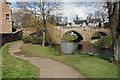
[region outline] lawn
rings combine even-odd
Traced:
[[[83,55],[81,54],[66,55],[60,56],[59,54],[54,48],[48,47],[43,48],[42,46],[30,44],[25,44],[20,48],[21,50],[21,51],[28,55],[41,57],[45,57],[53,59],[64,63],[71,66],[81,73],[82,74],[86,76],[88,78],[118,78],[118,66],[107,61],[94,56]]]
[[[27,43],[28,44],[23,44],[21,48],[20,49],[22,52],[28,55],[39,57],[46,57],[51,58],[55,56],[59,56],[59,54],[56,49],[55,49],[51,47],[45,47],[45,48],[41,46],[33,44]]]
[[[4,45],[0,51],[2,51],[2,78],[35,78],[38,72],[37,71],[36,67],[28,62],[28,61],[23,60],[12,56],[8,53],[8,48],[9,48],[11,44],[16,43],[14,42],[10,42],[12,43],[8,43]],[[18,40],[17,42],[19,42]]]

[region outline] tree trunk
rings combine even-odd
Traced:
[[[111,30],[112,36],[112,41],[114,52],[113,51],[114,55],[113,58],[116,60],[118,60],[118,55],[119,57],[118,53],[119,55],[118,49],[119,51],[119,43],[118,45],[119,41],[117,29],[118,27],[118,2],[114,2],[113,4],[110,2],[106,3],[108,4],[108,8],[109,20]]]
[[[42,23],[44,23],[43,26],[43,39],[42,46],[45,47],[45,43],[46,33],[46,29],[45,25],[46,27],[45,17],[43,17],[44,22]]]
[[[45,35],[46,31],[46,26],[45,28],[46,24],[45,14],[44,7],[44,1],[43,4],[43,9],[42,7],[43,15],[43,39],[42,46],[45,47],[45,43],[46,33]]]
[[[118,24],[117,28],[118,40],[118,59],[120,64],[120,0],[119,2],[119,9],[118,13],[119,11],[118,15],[119,13],[118,18]]]
[[[113,21],[114,20],[114,23],[115,24],[113,28],[114,31],[113,31],[113,38],[114,38],[114,58],[115,60],[118,60],[118,57],[119,55],[118,56],[119,52],[118,51],[119,51],[119,45],[118,44],[119,43],[119,38],[118,38],[118,31],[117,31],[117,28],[118,28],[118,2],[115,2],[115,3],[113,7],[115,7],[113,8],[114,12],[113,12],[113,15],[114,15]],[[114,9],[114,8],[116,8]]]
[[[45,31],[43,29],[43,39],[42,46],[45,47]]]

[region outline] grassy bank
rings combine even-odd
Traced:
[[[16,42],[10,42],[12,43],[8,43],[3,46],[1,50],[2,52],[2,78],[35,78],[35,77],[37,73],[37,71],[36,67],[29,63],[27,63],[29,62],[24,60],[11,56],[8,52],[8,48],[9,48],[11,44],[16,43]],[[18,42],[20,41],[16,41]]]
[[[82,74],[86,76],[88,78],[118,78],[118,66],[114,64],[109,63],[109,62],[104,60],[97,57],[85,55],[79,54],[69,55],[63,56],[59,56],[58,52],[54,49],[50,47],[46,47],[44,48],[38,45],[29,44],[25,44],[19,49],[22,49],[20,50],[26,54],[33,56],[44,57],[51,58],[55,60],[60,61],[64,63],[73,67]]]
[[[95,38],[100,37],[96,32],[92,37],[93,38]]]
[[[41,46],[33,44],[28,43],[28,44],[21,45],[23,46],[20,48],[21,51],[28,55],[39,57],[48,57],[49,58],[55,56],[59,56],[59,52],[58,54],[57,50],[55,50],[55,49],[51,47],[47,47],[45,48]]]
[[[70,33],[69,33],[65,35],[63,35],[62,40],[73,40],[77,39],[78,36],[70,36]]]
[[[105,47],[112,48],[112,36],[110,35],[108,35],[106,36],[100,40],[93,44],[94,46],[101,47]]]

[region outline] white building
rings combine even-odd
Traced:
[[[104,23],[99,19],[91,19],[87,18],[87,20],[81,20],[77,21],[79,20],[74,20],[70,23],[66,26],[75,26],[88,27],[103,27]]]

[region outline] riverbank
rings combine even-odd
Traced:
[[[0,51],[2,51],[2,78],[35,78],[37,74],[37,70],[35,66],[26,61],[22,59],[20,59],[10,55],[8,50],[11,45],[15,43],[19,42],[21,41],[18,41],[14,42],[8,43],[3,46]]]
[[[108,48],[112,49],[112,36],[110,35],[108,35],[106,36],[94,43],[93,42],[93,46],[104,48]]]
[[[68,40],[72,41],[77,39],[79,37],[76,35],[71,35],[70,37],[70,33],[66,33],[68,34],[63,35],[62,40]]]
[[[60,56],[58,52],[54,48],[48,47],[43,48],[42,46],[30,44],[25,44],[20,48],[21,50],[21,51],[27,55],[40,57],[43,58],[43,57],[46,58],[50,58],[58,61],[63,62],[63,63],[68,65],[71,66],[84,75],[88,78],[118,78],[118,66],[114,64],[109,63],[109,62],[104,60],[97,57],[84,55],[79,54],[69,55]]]

